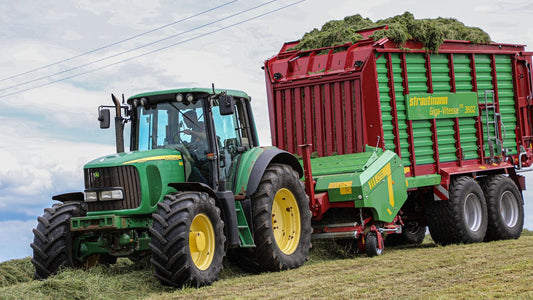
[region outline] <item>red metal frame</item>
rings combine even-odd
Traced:
[[[401,74],[405,94],[409,93],[405,55],[406,51],[387,39],[376,41],[366,39],[355,44],[304,51],[284,51],[299,42],[286,43],[279,54],[265,62],[267,85],[273,144],[294,153],[303,154],[296,146],[304,143],[311,144],[310,148],[320,156],[364,151],[364,145],[384,147],[383,134],[376,66],[376,54],[382,55],[387,60],[395,150],[401,156],[401,152],[396,105],[396,94],[393,75],[391,53],[400,53]],[[456,92],[454,61],[454,54],[468,54],[470,59],[470,69],[472,81],[472,91],[477,92],[476,61],[476,54],[489,54],[491,59],[492,77],[496,100],[499,86],[496,81],[495,54],[506,54],[512,56],[513,82],[517,115],[517,144],[528,148],[526,157],[522,157],[526,166],[533,164],[533,131],[527,121],[528,115],[533,115],[533,99],[528,99],[531,94],[532,85],[530,81],[523,78],[529,75],[519,61],[531,62],[531,53],[524,52],[524,45],[498,44],[478,45],[467,42],[447,40],[439,49],[439,53],[448,56],[451,92]],[[464,160],[462,151],[459,118],[453,119],[455,132],[456,161],[442,163],[439,158],[438,138],[435,133],[432,139],[435,163],[427,165],[417,165],[414,144],[412,121],[407,120],[408,144],[411,164],[405,176],[418,176],[432,174],[448,173],[450,168],[466,171],[473,166],[488,166],[485,160],[482,117],[477,117],[475,125],[477,133],[478,159]],[[402,47],[409,48],[410,53],[426,53],[421,44],[413,41],[409,41]],[[428,92],[432,93],[431,57],[426,54],[426,63]],[[431,123],[431,131],[436,132],[436,123],[433,119]],[[501,164],[498,170],[505,172],[507,165]],[[515,155],[512,160],[516,164],[519,157]],[[327,50],[327,54],[321,54],[323,50]],[[291,106],[286,102],[294,102]]]
[[[295,112],[294,116],[296,125],[296,146],[301,145],[305,143],[304,138],[305,138],[304,127],[304,121],[303,104],[301,96],[301,88],[295,88],[294,92]],[[296,151],[298,155],[302,155],[302,151],[301,151],[300,147],[296,147]]]
[[[341,86],[339,82],[335,82],[333,86],[333,97],[337,99],[341,99],[340,105],[334,105],[335,118],[335,148],[338,155],[345,154],[345,147],[344,142],[345,144],[344,127],[344,103],[341,90]]]
[[[323,144],[325,140],[324,137],[324,133],[322,103],[322,93],[319,85],[314,85],[314,102],[315,116],[314,121],[316,137],[316,150],[319,156],[325,156],[325,149]]]
[[[355,112],[355,100],[353,96],[354,90],[352,87],[353,83],[350,81],[344,81],[344,93],[345,105],[346,143],[346,153],[352,153],[356,152],[356,139],[355,141],[356,133],[355,128],[356,124],[354,110]]]
[[[289,152],[295,153],[294,130],[294,122],[293,120],[294,116],[292,108],[293,102],[291,91],[287,89],[284,92],[284,105],[285,121],[286,125],[284,126],[285,132],[284,136],[286,141],[286,147]]]
[[[330,156],[333,154],[334,132],[334,119],[333,110],[334,112],[332,97],[331,92],[331,88],[330,84],[326,84],[322,87],[324,87],[324,101],[325,129],[326,151],[326,156]]]

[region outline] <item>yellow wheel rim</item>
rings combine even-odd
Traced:
[[[301,233],[301,225],[300,214],[296,198],[292,192],[285,188],[279,189],[274,197],[272,208],[272,226],[276,242],[279,248],[284,254],[289,255],[296,251],[298,246]]]
[[[215,253],[215,235],[213,226],[209,218],[204,214],[199,214],[194,217],[190,227],[189,240],[190,253],[193,262],[198,269],[203,270],[208,269],[212,262]]]

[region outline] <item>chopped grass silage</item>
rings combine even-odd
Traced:
[[[395,16],[375,22],[358,14],[346,17],[342,20],[333,20],[326,23],[322,26],[320,30],[316,29],[304,34],[298,45],[290,50],[308,50],[346,44],[347,43],[355,43],[364,37],[356,32],[358,31],[388,25],[388,29],[377,30],[371,37],[375,40],[387,37],[400,46],[408,40],[412,39],[420,41],[428,51],[438,51],[438,49],[445,39],[460,40],[470,41],[477,44],[485,44],[491,42],[490,36],[480,28],[467,26],[463,23],[453,18],[419,19],[415,19],[414,15],[408,11],[403,14]]]

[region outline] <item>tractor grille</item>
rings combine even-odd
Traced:
[[[141,192],[139,176],[136,168],[132,166],[119,166],[121,167],[98,168],[84,169],[85,189],[113,187],[122,187],[124,190],[124,199],[121,201],[107,201],[87,202],[88,207],[88,211],[99,211],[114,210],[131,209],[139,207],[141,203]]]

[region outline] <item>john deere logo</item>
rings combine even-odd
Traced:
[[[99,172],[95,172],[93,173],[93,177],[96,181],[96,179],[100,178],[100,173]]]

